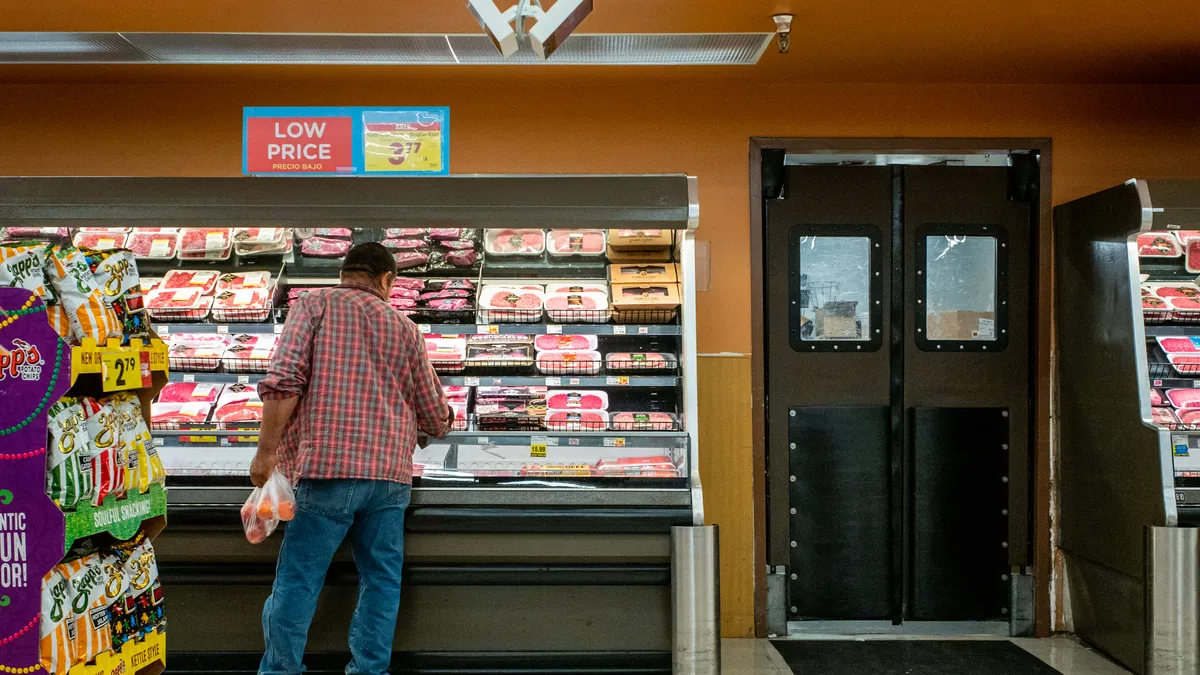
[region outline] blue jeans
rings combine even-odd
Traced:
[[[296,675],[305,671],[302,662],[307,636],[331,559],[349,532],[359,577],[359,594],[349,631],[349,645],[352,659],[345,672],[349,675],[383,675],[389,670],[400,599],[405,511],[410,501],[410,485],[387,481],[355,479],[329,480],[302,480],[297,488],[297,515],[286,527],[273,588],[262,612],[265,652],[259,667],[259,675]]]

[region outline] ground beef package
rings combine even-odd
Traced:
[[[77,248],[64,247],[56,250],[51,258],[50,278],[60,302],[64,307],[74,335],[77,340],[88,337],[103,345],[109,336],[121,335],[121,325],[115,312],[96,283],[85,254]]]
[[[52,569],[42,580],[39,646],[41,666],[51,675],[65,675],[75,662],[76,622],[71,607],[71,588],[66,575],[68,568],[60,564]]]
[[[50,407],[48,414],[49,440],[47,450],[47,493],[63,511],[73,510],[78,503],[88,501],[91,493],[91,463],[92,453],[85,423],[84,409],[77,398],[63,397]]]

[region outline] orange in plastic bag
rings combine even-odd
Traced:
[[[290,484],[277,469],[263,487],[254,489],[241,509],[241,518],[247,539],[252,543],[260,543],[268,538],[276,529],[280,521],[292,519],[295,515],[296,505],[294,492]]]

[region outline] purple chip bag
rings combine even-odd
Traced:
[[[333,239],[321,237],[313,237],[303,241],[301,248],[301,252],[304,256],[327,258],[344,257],[351,247],[351,243],[345,240]]]

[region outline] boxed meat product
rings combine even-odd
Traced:
[[[1200,352],[1200,337],[1178,336],[1180,337],[1158,337],[1157,342],[1166,354],[1182,353],[1191,353]]]
[[[540,431],[545,430],[545,410],[538,413],[519,411],[480,412],[477,405],[475,418],[479,431]]]
[[[72,241],[76,247],[85,248],[96,250],[106,250],[120,248],[125,248],[127,236],[121,233],[99,232],[94,232],[90,233],[80,232],[75,235]]]
[[[301,245],[301,254],[308,257],[327,258],[339,258],[344,257],[351,247],[351,242],[347,240],[322,237],[312,237],[303,241]]]
[[[354,236],[352,230],[348,228],[316,228],[314,233],[316,237],[324,237],[340,239],[350,239]]]
[[[230,337],[230,344],[222,355],[221,362],[227,372],[240,373],[263,373],[267,372],[270,360],[274,353],[278,342],[278,336],[273,334],[238,334]]]
[[[610,319],[609,300],[607,293],[588,293],[568,294],[560,293],[553,295],[546,296],[544,302],[550,320],[560,323],[605,323]]]
[[[537,353],[537,367],[540,372],[549,375],[594,375],[600,372],[602,364],[602,358],[599,352],[593,351],[545,351]]]
[[[602,390],[549,390],[546,394],[547,407],[552,410],[574,410],[578,409],[599,410],[607,410],[609,406],[608,394]]]
[[[1167,354],[1168,360],[1177,373],[1184,376],[1189,376],[1200,375],[1200,354]]]
[[[1182,250],[1174,235],[1168,232],[1151,233],[1141,234],[1137,238],[1138,255],[1142,257],[1157,257],[1174,258],[1182,255]]]
[[[548,232],[546,248],[552,256],[603,256],[606,248],[605,232],[601,230],[575,230],[553,229]]]
[[[1173,429],[1177,427],[1180,420],[1173,409],[1166,407],[1152,407],[1152,419],[1153,423]],[[1192,412],[1200,413],[1200,409]]]
[[[245,289],[269,289],[271,285],[271,275],[269,271],[251,271],[221,274],[216,285],[217,292]]]
[[[220,275],[218,271],[171,270],[163,277],[162,289],[191,289],[198,288],[206,295],[213,293]]]
[[[1143,296],[1142,301],[1143,319],[1145,323],[1150,324],[1163,323],[1169,319],[1170,312],[1165,300],[1161,298],[1152,296]]]
[[[152,403],[151,408],[151,428],[162,429],[175,428],[183,424],[201,424],[207,421],[212,407],[208,403],[194,402],[186,403]]]
[[[541,255],[546,249],[545,232],[538,229],[487,229],[484,236],[484,247],[486,252],[491,255],[502,256],[525,255]]]
[[[212,420],[225,424],[261,422],[263,402],[258,396],[256,384],[238,384],[228,386],[217,402],[212,414]]]
[[[465,337],[425,336],[427,355],[435,370],[441,372],[461,372],[465,367],[467,344]]]
[[[678,367],[678,360],[674,354],[657,352],[614,352],[608,354],[605,359],[607,368],[611,371],[675,371]]]
[[[554,431],[602,431],[608,428],[608,414],[602,410],[551,410],[546,413],[546,429]]]
[[[605,257],[612,263],[636,263],[669,262],[671,258],[671,249],[641,250],[634,251],[628,250],[614,250],[611,245],[607,247]]]
[[[528,367],[534,364],[534,352],[531,339],[526,335],[476,335],[468,338],[466,355],[467,365],[471,367]]]
[[[675,265],[671,263],[648,263],[644,264],[609,264],[609,276],[611,284],[648,284],[673,283],[678,281]]]
[[[1178,409],[1183,409],[1187,408],[1196,409],[1200,409],[1200,389],[1189,389],[1180,388],[1176,389],[1170,389],[1165,392],[1168,400],[1172,406]]]
[[[197,371],[204,372],[217,370],[221,363],[221,357],[226,351],[226,346],[193,346],[180,344],[171,346],[168,351],[168,358],[169,366],[172,370],[183,371]]]
[[[598,338],[594,335],[545,334],[537,336],[534,343],[537,351],[595,351],[598,346]]]
[[[619,323],[665,323],[674,319],[680,303],[680,297],[678,284],[669,284],[627,285],[614,285],[612,292],[613,319]]]
[[[207,315],[212,303],[212,297],[203,295],[200,288],[160,288],[146,294],[144,301],[147,312],[152,319],[166,321],[182,321],[186,320],[197,321],[203,320]]]
[[[424,251],[399,251],[393,254],[396,265],[398,271],[415,272],[428,263],[430,259],[429,253]]]
[[[607,237],[608,246],[617,251],[657,250],[668,249],[674,244],[674,234],[672,230],[664,229],[648,229],[644,230],[626,229],[609,229]]]
[[[232,245],[232,237],[230,228],[185,228],[179,236],[178,249],[181,255],[185,254],[213,254],[215,258],[220,252],[231,250]]]
[[[428,236],[429,230],[425,228],[385,228],[385,238],[422,238]]]
[[[524,323],[540,321],[543,315],[544,293],[540,287],[521,287],[486,285],[481,290],[479,306],[485,311],[484,316],[485,322],[509,322]]]
[[[165,385],[158,395],[157,402],[162,403],[176,403],[199,402],[211,404],[215,404],[222,390],[223,385],[218,383],[172,382]]]
[[[481,386],[476,389],[477,402],[502,399],[523,399],[528,400],[545,399],[549,389],[544,386]]]
[[[1171,297],[1166,299],[1166,303],[1171,310],[1171,319],[1178,321],[1193,322],[1200,319],[1200,298],[1184,297]]]
[[[158,233],[149,233],[138,231],[127,236],[126,247],[130,249],[138,259],[158,260],[175,258],[176,253],[178,236],[174,234]]]
[[[271,302],[271,293],[269,289],[263,288],[245,288],[236,290],[227,290],[218,292],[212,303],[212,316],[215,321],[222,322],[263,322],[270,316]]]
[[[610,428],[616,431],[674,431],[679,429],[679,420],[674,414],[662,412],[619,412],[610,414]]]

